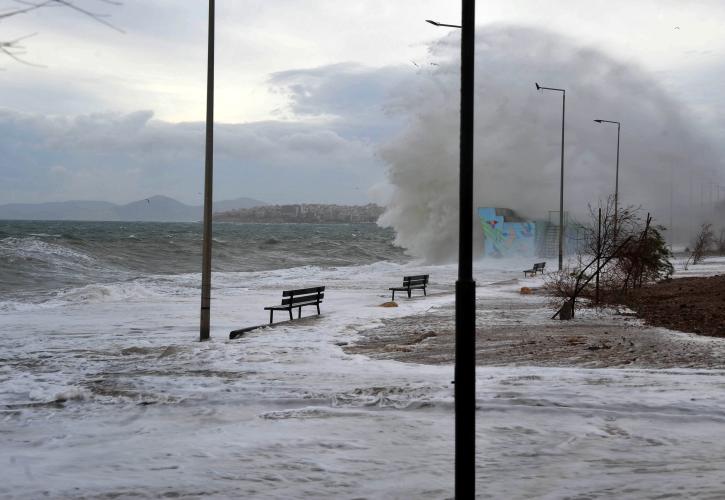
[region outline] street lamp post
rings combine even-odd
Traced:
[[[461,85],[460,130],[459,227],[459,244],[458,277],[456,284],[455,315],[456,330],[455,343],[454,393],[455,403],[455,499],[475,498],[475,403],[476,399],[475,338],[475,282],[472,275],[473,179],[474,105],[475,0],[462,0],[462,26],[426,21],[436,26],[461,28]]]
[[[617,147],[616,166],[615,181],[614,204],[614,234],[616,239],[617,232],[618,210],[618,188],[619,168],[620,146],[620,134],[621,124],[619,121],[615,121],[599,119],[595,119],[594,122],[601,123],[617,124]]]
[[[205,173],[202,252],[202,280],[200,322],[200,341],[210,340],[211,269],[212,215],[213,157],[214,70],[215,0],[209,0],[208,39],[207,84],[206,125],[205,160]]]
[[[565,89],[554,88],[541,86],[537,83],[535,83],[537,90],[547,90],[561,92],[562,94],[562,123],[561,146],[561,162],[560,185],[560,211],[559,244],[558,267],[559,271],[563,270],[564,228],[564,207],[563,203],[564,185],[564,160],[565,138],[565,101],[566,93]]]

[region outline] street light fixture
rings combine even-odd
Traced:
[[[432,20],[426,20],[426,22],[438,27],[443,27],[462,28],[460,25],[456,25],[440,23]]]
[[[455,499],[475,498],[475,418],[476,404],[475,309],[475,282],[472,275],[473,179],[474,105],[475,5],[475,0],[462,0],[462,26],[425,20],[435,26],[461,28],[461,94],[460,119],[459,242],[458,277],[456,284],[455,319],[456,324],[454,377],[455,417]]]
[[[208,39],[207,82],[206,125],[205,160],[204,202],[203,221],[202,262],[202,282],[200,320],[200,341],[210,340],[211,269],[212,217],[213,159],[213,130],[214,84],[214,46],[215,24],[215,0],[209,0]]]
[[[617,231],[618,209],[618,187],[619,167],[620,145],[620,134],[621,124],[619,121],[615,121],[599,119],[595,119],[594,121],[600,124],[604,123],[615,124],[617,125],[617,146],[616,167],[615,182],[614,205],[614,234],[616,239]]]
[[[560,206],[559,243],[558,268],[560,272],[563,269],[564,225],[564,207],[563,203],[564,183],[564,158],[565,136],[565,99],[566,93],[565,89],[554,88],[542,86],[535,82],[536,88],[538,90],[547,90],[561,92],[562,94],[562,124],[561,147],[561,163],[560,186]]]

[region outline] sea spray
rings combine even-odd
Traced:
[[[702,215],[689,205],[688,188],[691,176],[700,179],[711,178],[722,165],[684,108],[669,97],[653,77],[633,65],[618,62],[598,50],[580,47],[566,37],[538,29],[498,25],[479,27],[476,46],[475,173],[475,206],[509,207],[530,218],[546,220],[559,206],[561,115],[561,94],[537,92],[534,83],[567,89],[564,209],[574,218],[585,218],[590,204],[595,205],[615,191],[616,128],[594,124],[594,118],[622,121],[620,187],[620,205],[637,205],[653,213],[658,223],[669,223],[670,210],[674,211],[674,226],[683,226]],[[391,101],[389,110],[406,118],[408,127],[381,149],[381,157],[389,164],[388,179],[394,190],[379,224],[395,228],[397,243],[430,262],[454,261],[458,242],[458,195],[460,75],[459,33],[455,31],[430,47],[432,65],[421,71]],[[476,248],[478,254],[482,245],[480,230],[474,225]],[[674,191],[672,208],[670,204],[671,185]]]

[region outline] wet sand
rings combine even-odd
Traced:
[[[599,310],[578,308],[575,319],[568,321],[550,320],[553,312],[546,304],[546,297],[539,294],[525,295],[518,294],[518,284],[513,284],[491,293],[492,288],[482,287],[477,288],[476,356],[479,366],[511,366],[522,365],[599,368],[610,367],[671,368],[708,368],[725,369],[725,339],[705,337],[646,325],[626,308]],[[454,309],[452,305],[430,310],[424,314],[383,321],[382,326],[363,331],[356,343],[344,347],[347,353],[362,354],[378,359],[392,359],[405,362],[429,364],[446,364],[454,361]]]

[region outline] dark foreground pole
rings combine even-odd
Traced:
[[[212,203],[213,173],[213,129],[214,95],[214,56],[215,0],[209,0],[207,82],[205,167],[203,230],[202,269],[202,281],[200,331],[200,341],[207,341],[210,337],[210,311],[211,289],[211,256],[212,234]]]
[[[455,399],[455,499],[475,498],[475,409],[476,405],[475,338],[475,285],[472,274],[473,180],[474,100],[475,0],[462,0],[461,86],[460,133],[460,210],[458,279],[456,283]]]

